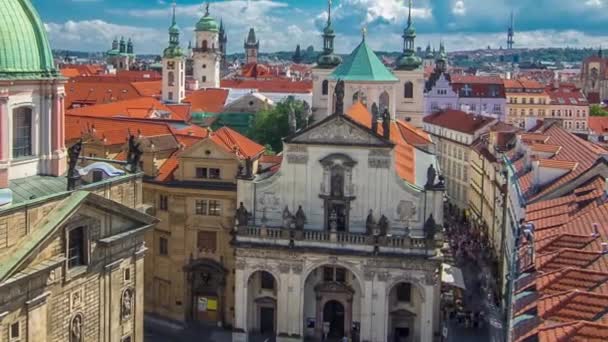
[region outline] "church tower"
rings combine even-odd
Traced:
[[[508,29],[507,46],[507,49],[511,50],[513,49],[514,41],[514,19],[513,12],[511,12],[510,23],[510,25]]]
[[[331,13],[332,7],[332,0],[328,0],[328,14],[327,23],[323,31],[323,53],[318,57],[317,64],[312,70],[313,76],[313,102],[312,109],[315,120],[322,118],[328,112],[329,82],[328,78],[336,67],[342,63],[342,59],[334,53],[334,46],[335,32],[332,25]]]
[[[221,68],[222,70],[226,70],[228,66],[227,59],[227,42],[228,40],[223,23],[223,20],[220,20],[219,38],[219,42],[221,57]]]
[[[196,43],[193,49],[193,78],[198,81],[198,89],[205,88],[219,88],[220,84],[220,65],[221,55],[219,43],[219,26],[215,20],[210,16],[209,9],[209,3],[206,4],[205,14],[196,25],[195,32]]]
[[[247,39],[244,44],[246,59],[246,64],[257,64],[258,60],[259,48],[259,40],[257,40],[254,28],[250,28]]]
[[[412,1],[410,0],[408,7],[408,16],[407,25],[402,35],[403,41],[403,51],[397,62],[397,66],[393,71],[399,82],[396,93],[396,118],[405,120],[418,127],[422,126],[422,115],[424,108],[424,72],[422,67],[423,63],[422,59],[416,55],[415,48],[415,39],[417,35],[412,18]],[[430,52],[430,46],[427,46],[427,56]]]
[[[169,46],[164,50],[162,62],[163,66],[162,83],[162,101],[170,103],[179,103],[185,98],[185,56],[180,46],[179,38],[180,34],[180,30],[176,22],[176,18],[175,11],[176,5],[174,2],[173,9],[172,24],[169,29]]]

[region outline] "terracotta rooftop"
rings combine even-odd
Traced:
[[[603,135],[608,134],[608,117],[590,116],[588,118],[588,125],[591,131],[596,134],[601,135]]]
[[[545,321],[560,322],[585,321],[608,323],[608,295],[576,290],[572,290],[542,297],[537,303],[538,313]]]
[[[247,79],[225,79],[221,81],[221,88],[255,89],[259,92],[264,93],[311,93],[313,86],[312,81],[292,81],[288,79],[253,80]]]
[[[144,96],[160,98],[161,86],[160,81],[144,81],[140,82],[120,80],[114,77],[96,76],[90,77],[78,77],[70,79],[65,86],[66,94],[65,105],[66,109],[81,106],[101,104],[137,98]]]
[[[202,89],[189,93],[184,100],[184,102],[191,103],[191,112],[197,112],[220,113],[223,109],[228,97],[229,91],[226,89],[210,88],[208,89]]]
[[[539,159],[539,166],[541,167],[554,168],[568,170],[575,170],[579,163],[572,161],[560,160],[544,159]]]
[[[572,322],[561,324],[553,324],[544,326],[538,329],[537,336],[539,342],[600,342],[608,340],[608,325],[604,324],[581,321],[577,322]]]
[[[228,127],[222,127],[211,134],[211,139],[217,144],[225,148],[227,151],[237,153],[237,155],[240,159],[255,158],[259,156],[264,152],[265,148],[234,130]]]
[[[543,295],[551,295],[577,289],[578,290],[603,294],[608,296],[608,273],[570,267],[542,274],[536,278],[536,290]]]
[[[460,132],[468,134],[473,134],[484,127],[492,123],[494,119],[478,115],[470,114],[458,110],[449,109],[437,112],[424,117],[423,122],[429,124],[434,125]]]
[[[391,122],[390,139],[395,145],[395,166],[397,174],[403,179],[415,185],[415,156],[414,147],[432,144],[432,141],[427,133],[410,125],[402,120],[396,120]],[[347,115],[360,124],[371,129],[371,115],[365,106],[361,103],[357,102],[346,111]],[[382,125],[378,125],[378,133],[383,134]]]
[[[77,108],[67,110],[68,114],[85,116],[106,117],[120,117],[160,119],[187,120],[187,117],[182,117],[177,113],[173,111],[166,105],[152,97],[139,97],[131,99],[119,101],[115,102]]]

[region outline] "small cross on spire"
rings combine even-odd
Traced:
[[[205,4],[205,16],[209,16],[209,8],[210,4],[208,0]]]
[[[367,33],[367,27],[365,24],[361,30],[362,36],[364,41],[366,39]]]

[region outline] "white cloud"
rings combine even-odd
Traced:
[[[463,16],[466,14],[466,9],[465,4],[463,0],[459,0],[455,2],[453,7],[452,12],[454,15]]]
[[[596,7],[599,8],[603,6],[603,0],[586,0],[585,5],[592,7]]]

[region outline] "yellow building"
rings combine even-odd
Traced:
[[[545,89],[545,86],[536,81],[523,79],[517,80],[504,80],[507,102],[507,122],[510,124],[520,128],[529,128],[535,126],[538,120],[542,120],[551,115],[551,98]]]

